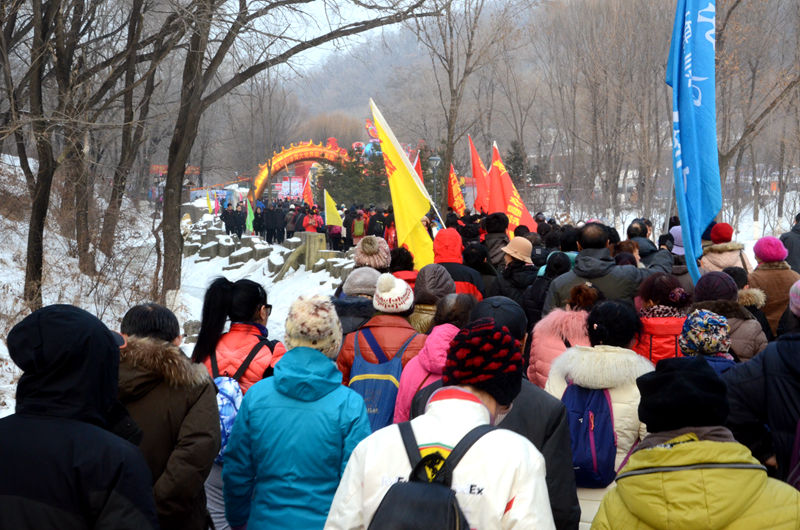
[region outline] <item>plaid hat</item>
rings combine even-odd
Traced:
[[[521,342],[513,337],[508,328],[497,324],[493,318],[482,318],[470,323],[457,334],[450,344],[443,373],[443,385],[468,385],[484,391],[491,395],[499,405],[509,406],[520,392],[522,375],[522,363]]]
[[[706,310],[696,310],[689,314],[684,322],[681,334],[677,340],[682,353],[689,356],[702,355],[713,355],[719,353],[726,353],[730,349],[731,343],[727,318]]]
[[[360,240],[355,249],[354,260],[356,267],[367,266],[379,270],[388,270],[391,260],[390,249],[386,240],[380,237],[372,236],[367,236]]]
[[[719,271],[713,271],[702,275],[695,286],[694,297],[696,302],[712,300],[726,300],[733,301],[738,299],[738,289],[736,284],[731,276]]]
[[[328,297],[321,295],[308,296],[301,296],[292,303],[285,324],[285,330],[284,343],[288,349],[304,346],[318,350],[331,359],[336,359],[342,344],[342,329],[340,320],[333,305]]]
[[[681,357],[664,359],[658,362],[654,371],[639,377],[636,381],[641,395],[638,411],[639,418],[651,433],[668,431],[688,427],[725,425],[729,410],[726,385],[703,357]]]
[[[400,279],[389,273],[384,273],[379,277],[373,297],[373,307],[378,311],[385,313],[403,313],[411,309],[414,303],[414,294],[410,286],[404,280]]]

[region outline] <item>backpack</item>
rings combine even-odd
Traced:
[[[360,237],[364,235],[364,224],[365,224],[363,219],[357,219],[353,221],[353,237]]]
[[[331,225],[329,229],[330,234],[331,236],[338,237],[342,235],[342,227],[337,225]]]
[[[356,331],[354,340],[355,350],[354,358],[350,373],[349,386],[363,397],[366,406],[371,428],[373,432],[392,423],[402,367],[402,355],[418,333],[413,333],[391,359],[387,357],[369,328]],[[379,364],[368,362],[360,353],[359,334],[363,334]]]
[[[397,482],[389,488],[375,512],[367,530],[377,529],[386,530],[470,529],[470,527],[460,507],[454,491],[451,488],[453,471],[463,456],[479,438],[495,428],[489,425],[481,425],[468,432],[458,443],[445,460],[438,451],[422,458],[409,421],[398,425],[412,470],[407,482]],[[432,470],[432,480],[427,474]]]
[[[789,472],[786,481],[790,485],[799,490],[800,490],[800,421],[798,421],[796,429],[795,438],[790,458]]]
[[[375,220],[372,231],[372,235],[379,237],[383,237],[385,232],[385,220],[380,215],[373,219]]]
[[[607,389],[588,389],[568,381],[568,385],[561,399],[566,407],[570,433],[573,464],[577,486],[588,488],[604,488],[613,482],[616,476],[615,463],[617,443],[610,396]]]
[[[270,341],[264,337],[259,337],[259,341],[251,350],[233,376],[220,375],[215,351],[211,354],[210,358],[213,380],[218,390],[216,398],[219,412],[221,441],[220,450],[214,461],[218,464],[223,464],[223,456],[239,409],[243,398],[243,392],[238,381],[244,374],[251,363],[264,346],[268,347],[272,352],[278,341]],[[265,377],[272,375],[271,368],[268,368]]]

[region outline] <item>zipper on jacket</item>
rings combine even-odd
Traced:
[[[589,424],[590,432],[589,430],[590,445],[592,457],[593,472],[596,474],[598,471],[597,459],[595,443],[595,437],[594,433],[595,423],[593,411],[589,411]]]

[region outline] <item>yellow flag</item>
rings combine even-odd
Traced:
[[[327,191],[328,190],[324,190],[325,225],[343,226],[343,221],[336,207],[336,203]]]
[[[213,208],[210,199],[209,191],[207,189],[207,202],[208,212],[209,214],[213,213]]]
[[[370,105],[381,146],[385,164],[392,200],[398,245],[406,247],[413,255],[416,270],[432,263],[434,258],[432,241],[421,221],[431,208],[427,192],[423,192],[413,166],[380,112],[370,98]]]

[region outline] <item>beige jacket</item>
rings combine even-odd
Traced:
[[[752,265],[744,252],[744,245],[734,242],[727,242],[729,243],[714,244],[704,248],[704,254],[700,261],[700,265],[706,272],[717,271],[721,271],[725,268],[731,266],[742,267],[746,269],[748,273],[753,271]]]

